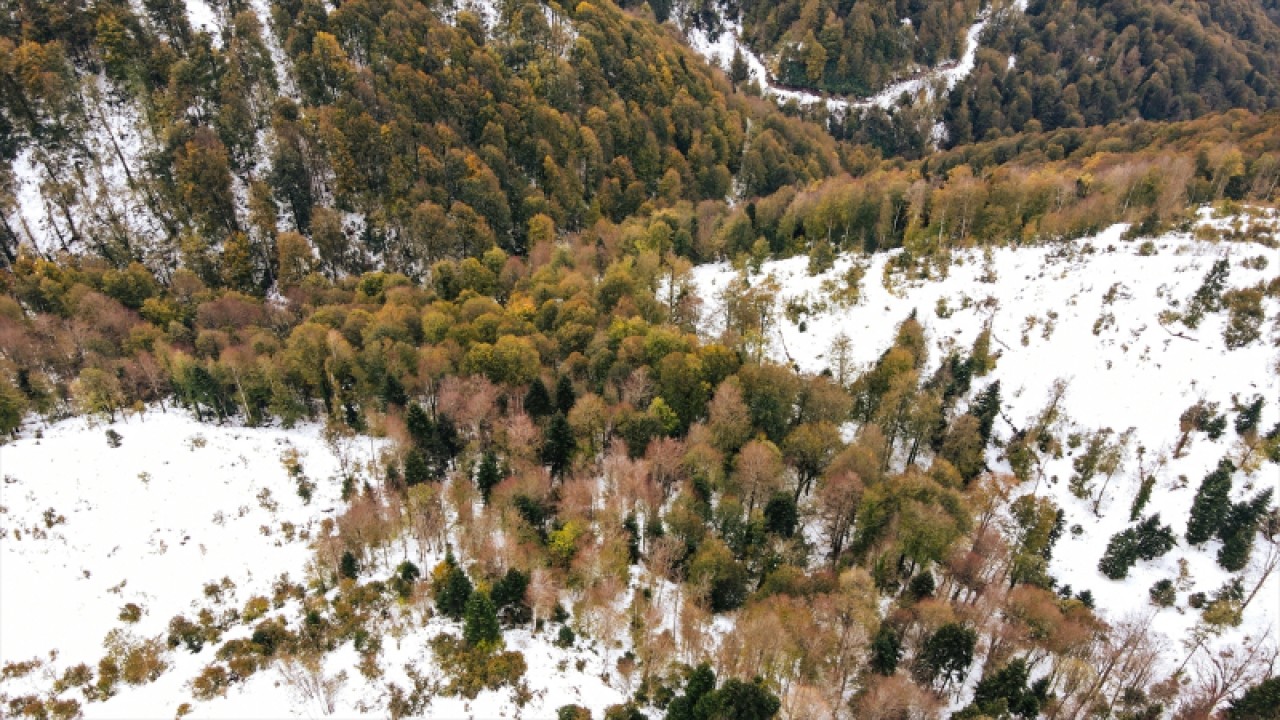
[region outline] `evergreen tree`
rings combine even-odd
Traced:
[[[546,386],[540,378],[535,378],[531,383],[523,401],[524,410],[531,418],[538,419],[550,415],[553,410],[551,398]]]
[[[958,623],[947,623],[927,638],[916,660],[916,675],[922,682],[933,683],[941,676],[944,684],[963,680],[972,661],[978,635],[974,630]]]
[[[404,478],[406,486],[411,487],[432,479],[430,468],[422,452],[416,447],[408,450],[405,456],[404,465]]]
[[[1276,720],[1280,706],[1280,676],[1267,679],[1249,688],[1239,697],[1231,700],[1225,712],[1227,720]]]
[[[897,632],[887,624],[882,623],[871,643],[871,653],[869,661],[869,665],[872,672],[884,676],[893,676],[901,659],[902,651],[901,641]]]
[[[416,447],[421,449],[430,445],[435,432],[434,424],[426,411],[421,405],[414,403],[407,409],[405,417],[405,426],[410,438]]]
[[[775,717],[781,706],[779,699],[767,689],[762,678],[757,677],[750,684],[733,677],[726,681],[721,688],[708,695],[697,707],[707,707],[707,720],[768,720]]]
[[[1257,433],[1261,418],[1261,413],[1266,400],[1260,395],[1255,395],[1254,399],[1248,404],[1240,408],[1234,424],[1234,428],[1237,434],[1244,437]]]
[[[501,633],[494,605],[488,594],[482,591],[477,591],[470,594],[465,606],[465,615],[463,635],[465,640],[471,647],[490,648],[496,647],[501,641]]]
[[[567,416],[574,405],[576,398],[572,383],[568,376],[563,375],[558,378],[555,391],[555,410],[558,412]]]
[[[476,475],[476,483],[485,504],[489,502],[491,491],[502,479],[502,474],[497,461],[496,455],[491,451],[485,451]]]
[[[1218,565],[1231,572],[1237,572],[1244,569],[1249,559],[1259,524],[1268,511],[1274,491],[1269,488],[1261,492],[1250,501],[1233,504],[1225,520],[1217,531],[1217,536],[1224,542],[1217,555]]]
[[[499,609],[523,603],[530,576],[514,568],[510,568],[505,575],[494,584],[491,595],[494,605]]]
[[[357,578],[359,571],[359,567],[358,562],[354,554],[350,551],[344,551],[340,559],[339,569],[339,573],[342,578],[353,579]]]
[[[1229,496],[1230,495],[1232,475],[1237,468],[1229,459],[1223,458],[1215,469],[1204,478],[1195,496],[1189,517],[1186,538],[1190,545],[1201,545],[1215,535],[1225,521],[1231,508]]]
[[[571,427],[563,414],[557,412],[551,419],[549,423],[541,454],[542,462],[549,467],[553,476],[560,478],[569,467],[575,446],[575,440]]]
[[[452,555],[446,561],[448,569],[439,588],[436,593],[436,607],[440,613],[454,620],[462,619],[466,610],[468,601],[472,593],[472,584],[464,571],[452,561]]]
[[[684,693],[672,699],[667,708],[666,720],[708,720],[710,696],[714,693],[716,681],[715,674],[707,663],[702,663],[691,671],[687,680]]]
[[[994,422],[1000,411],[1001,397],[1000,383],[997,379],[977,394],[974,400],[973,405],[970,411],[979,421],[978,431],[984,443],[989,443],[993,432]]]
[[[1047,678],[1043,678],[1027,688],[1029,671],[1025,659],[1017,658],[995,673],[984,677],[976,686],[972,704],[953,716],[952,720],[984,717],[997,718],[1015,716],[1031,720],[1038,716],[1041,705],[1047,700],[1048,692]]]
[[[1128,572],[1139,559],[1152,560],[1165,554],[1177,543],[1171,527],[1159,525],[1159,514],[1157,513],[1133,527],[1120,532],[1112,537],[1098,565],[1099,570],[1110,579],[1119,580],[1127,577]]]
[[[789,538],[794,535],[798,522],[798,512],[795,501],[790,493],[782,492],[773,495],[764,508],[765,531]]]

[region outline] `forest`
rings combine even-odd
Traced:
[[[1053,397],[1035,419],[1009,419],[994,371],[1004,354],[989,330],[939,358],[917,313],[887,318],[893,339],[865,366],[839,360],[858,336],[828,350],[826,372],[805,372],[767,352],[783,305],[762,264],[804,256],[812,276],[857,257],[823,301],[854,306],[869,285],[943,278],[968,252],[1061,247],[1126,222],[1126,242],[1176,231],[1227,247],[1276,249],[1274,232],[1202,229],[1196,209],[1266,214],[1280,191],[1280,7],[1274,1],[1029,3],[1023,14],[966,3],[744,3],[738,8],[749,43],[775,49],[784,84],[862,95],[915,68],[954,59],[977,12],[992,13],[974,71],[938,104],[820,119],[756,96],[682,46],[677,21],[713,22],[714,7],[510,0],[481,8],[415,0],[207,0],[213,24],[196,25],[183,1],[19,0],[0,12],[0,437],[16,441],[67,417],[116,420],[183,411],[211,425],[293,428],[320,423],[327,438],[378,438],[378,461],[336,476],[343,502],[317,535],[306,575],[228,611],[174,616],[160,638],[106,647],[100,662],[69,667],[47,693],[0,697],[10,717],[76,718],[129,687],[155,682],[174,653],[199,654],[202,669],[187,689],[193,702],[224,697],[271,667],[298,674],[350,642],[366,678],[377,680],[387,617],[442,618],[455,628],[429,640],[442,677],[386,686],[385,713],[397,718],[427,713],[432,698],[504,690],[523,708],[531,667],[503,638],[523,628],[568,649],[592,639],[628,691],[604,718],[953,718],[1253,720],[1275,717],[1280,649],[1261,641],[1227,656],[1202,649],[1269,600],[1264,588],[1280,562],[1274,491],[1252,479],[1276,475],[1280,434],[1272,396],[1206,399],[1167,421],[1185,446],[1222,441],[1225,452],[1206,476],[1181,479],[1197,489],[1184,534],[1150,508],[1155,474],[1097,568],[1113,580],[1181,545],[1208,551],[1231,581],[1186,600],[1198,642],[1169,676],[1149,624],[1106,614],[1088,589],[1062,584],[1048,569],[1066,528],[1060,506],[1036,493],[1048,462],[1072,455],[1079,498],[1116,473],[1118,437],[1066,433]],[[1172,336],[1221,319],[1227,349],[1275,347],[1280,276],[1242,251],[1212,269],[1163,325]],[[742,272],[714,299],[696,288],[695,267],[722,262]],[[1173,606],[1184,577],[1149,588],[1152,607]],[[1244,261],[1273,280],[1232,287],[1226,274]],[[286,467],[306,503],[315,483],[296,456]],[[36,667],[4,656],[4,678],[30,676]],[[883,278],[867,275],[862,260],[891,253]],[[592,718],[591,708],[563,705],[560,719]],[[935,111],[946,125],[945,142],[932,135]]]

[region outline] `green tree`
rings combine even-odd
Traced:
[[[1125,529],[1111,538],[1098,565],[1099,570],[1107,577],[1113,580],[1124,579],[1133,565],[1139,560],[1152,560],[1165,554],[1176,545],[1176,540],[1170,527],[1159,525],[1159,513],[1145,519],[1134,527]]]
[[[1029,669],[1024,659],[1017,658],[995,673],[985,676],[976,686],[972,704],[953,716],[953,720],[984,717],[993,718],[1005,718],[1014,716],[1030,720],[1037,717],[1041,706],[1048,698],[1048,678],[1041,679],[1028,688]]]
[[[915,673],[922,682],[933,683],[940,677],[944,685],[963,680],[973,659],[973,652],[976,645],[977,635],[973,629],[957,623],[948,623],[940,628],[926,639],[916,659]]]
[[[564,415],[560,413],[555,413],[549,422],[544,443],[541,452],[542,462],[549,467],[553,476],[561,478],[570,466],[575,448],[575,440],[572,429]]]
[[[482,591],[472,592],[466,603],[463,635],[468,645],[475,648],[492,649],[500,645],[501,641],[501,632],[498,621],[495,607],[488,594]]]
[[[1262,491],[1250,501],[1232,504],[1225,520],[1216,532],[1223,543],[1217,554],[1217,560],[1220,566],[1231,572],[1240,572],[1248,563],[1259,524],[1268,511],[1273,493],[1273,489],[1269,488]]]
[[[561,375],[557,381],[555,391],[555,410],[559,413],[567,416],[573,407],[576,400],[576,396],[572,382],[567,375]]]
[[[536,419],[548,416],[552,413],[553,407],[550,394],[546,386],[540,378],[535,377],[531,382],[523,400],[523,406],[526,413],[532,418]]]
[[[495,453],[491,451],[485,451],[476,474],[476,484],[482,496],[484,502],[488,504],[492,489],[503,479]]]
[[[758,677],[750,683],[744,682],[736,678],[730,678],[717,690],[704,699],[709,711],[706,717],[710,720],[768,720],[775,717],[781,706],[779,699],[765,686],[763,679]]]
[[[888,624],[882,623],[879,628],[871,643],[869,665],[872,672],[884,676],[891,676],[895,673],[902,656],[902,649],[901,640],[897,632]]]
[[[447,569],[444,574],[443,579],[436,588],[436,607],[440,613],[454,620],[459,620],[463,618],[473,589],[470,581],[466,574],[453,560],[451,554],[446,560]]]
[[[1223,458],[1214,471],[1205,476],[1194,498],[1188,523],[1186,538],[1188,543],[1192,545],[1202,544],[1214,536],[1222,526],[1231,510],[1230,495],[1232,476],[1236,469],[1235,465],[1229,459]]]
[[[1226,710],[1226,720],[1274,720],[1277,716],[1277,708],[1280,708],[1280,676],[1267,679],[1249,688],[1240,696],[1231,700]]]
[[[798,513],[795,500],[789,494],[785,493],[775,493],[766,505],[763,511],[766,531],[788,538],[794,535],[798,521]]]
[[[359,566],[357,559],[353,553],[349,550],[343,552],[340,561],[339,573],[342,578],[353,579],[358,578]]]

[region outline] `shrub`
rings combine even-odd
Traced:
[[[567,648],[573,645],[576,639],[575,633],[568,625],[562,625],[559,630],[554,644],[558,647]]]
[[[471,647],[458,638],[443,633],[431,641],[431,646],[441,669],[449,681],[443,690],[445,695],[461,695],[472,700],[484,689],[496,690],[504,686],[514,686],[523,676],[527,668],[523,654],[517,651],[493,652],[484,645]]]
[[[1149,590],[1149,594],[1152,604],[1161,607],[1171,607],[1176,601],[1176,591],[1173,582],[1168,579],[1163,579],[1156,582]]]

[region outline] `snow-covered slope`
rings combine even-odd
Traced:
[[[0,707],[21,696],[49,697],[57,677],[81,662],[96,670],[108,633],[122,629],[131,642],[166,635],[170,619],[179,613],[194,621],[203,607],[220,614],[242,608],[252,596],[271,597],[278,578],[305,585],[320,524],[343,513],[340,475],[370,478],[369,464],[383,444],[369,438],[328,439],[316,424],[290,430],[209,425],[171,408],[103,426],[81,419],[59,422],[0,448],[0,667],[39,659],[41,665],[31,672],[0,679]],[[113,697],[91,703],[74,687],[57,696],[79,702],[86,718],[170,718],[185,702],[191,717],[385,717],[390,683],[410,690],[407,665],[436,681],[440,675],[428,641],[442,632],[459,634],[459,624],[437,616],[423,621],[408,605],[368,628],[383,635],[379,678],[368,678],[359,671],[360,656],[349,641],[327,655],[315,678],[333,683],[327,698],[306,691],[273,663],[209,702],[194,701],[190,683],[214,658],[217,642],[194,654],[181,647],[162,652],[166,669],[154,682],[133,686],[120,683]],[[521,711],[510,688],[482,692],[477,698],[435,697],[427,707],[433,717],[550,717],[564,704],[581,704],[599,715],[606,706],[626,700],[623,682],[610,665],[622,652],[582,641],[568,648],[554,646],[552,630],[535,635],[520,628],[503,634],[508,648],[524,653],[529,699]],[[303,502],[281,459],[293,451],[316,489],[310,503]],[[266,613],[298,628],[304,611],[294,598]],[[392,565],[417,554],[417,548],[397,543],[387,556]],[[234,620],[222,638],[249,637],[253,623]],[[362,572],[362,580],[387,578],[393,570],[383,562]],[[141,619],[129,623],[119,616],[128,603],[141,609]],[[108,428],[120,434],[120,447],[109,446]],[[428,558],[427,569],[443,558],[437,553]]]
[[[719,30],[711,32],[693,24],[685,29],[689,45],[714,65],[728,71],[736,50],[740,52],[747,65],[748,72],[747,83],[756,82],[764,95],[784,104],[793,101],[802,106],[824,105],[828,113],[841,118],[851,110],[860,111],[875,107],[891,111],[904,94],[914,98],[922,93],[931,98],[937,87],[949,92],[970,73],[974,67],[980,38],[990,20],[992,9],[990,5],[980,12],[966,31],[964,52],[958,61],[950,61],[916,72],[909,77],[892,83],[874,95],[866,98],[845,97],[805,91],[779,86],[770,72],[765,60],[742,41],[743,31],[740,19],[720,3],[712,3],[719,18]],[[1008,6],[1019,12],[1025,11],[1025,0],[1017,0]]]
[[[1095,515],[1092,500],[1078,500],[1067,487],[1078,448],[1046,463],[1043,483],[1020,487],[1014,495],[1032,491],[1052,497],[1065,512],[1066,531],[1056,546],[1050,571],[1061,583],[1092,592],[1104,617],[1117,620],[1133,613],[1155,612],[1154,630],[1166,636],[1165,669],[1177,667],[1188,654],[1183,644],[1200,614],[1187,606],[1191,592],[1213,593],[1231,576],[1216,564],[1217,540],[1199,548],[1187,547],[1184,537],[1189,509],[1201,479],[1225,456],[1239,457],[1238,440],[1231,429],[1216,443],[1199,432],[1181,458],[1172,457],[1182,411],[1200,399],[1218,403],[1228,414],[1234,397],[1245,403],[1257,394],[1266,399],[1261,426],[1269,429],[1280,417],[1280,351],[1276,347],[1280,301],[1266,299],[1262,339],[1233,351],[1223,345],[1226,312],[1208,315],[1196,330],[1161,323],[1160,313],[1188,300],[1217,258],[1230,259],[1229,288],[1247,287],[1273,279],[1280,265],[1280,250],[1254,243],[1205,242],[1183,233],[1155,238],[1153,255],[1140,254],[1141,241],[1122,241],[1123,226],[1115,226],[1096,237],[1039,247],[960,252],[945,276],[930,280],[881,282],[892,253],[857,259],[867,266],[860,303],[846,308],[831,306],[820,289],[823,281],[838,280],[855,260],[841,257],[833,270],[816,277],[807,276],[805,257],[765,263],[761,273],[774,276],[780,287],[771,355],[813,373],[830,368],[829,347],[838,333],[850,337],[855,363],[868,368],[892,342],[897,325],[914,310],[930,337],[930,373],[952,348],[965,352],[987,322],[993,331],[992,350],[1000,353],[996,368],[974,391],[994,380],[1001,381],[1004,416],[1025,429],[1045,405],[1055,380],[1066,380],[1062,437],[1110,427],[1118,436],[1133,428],[1122,468],[1105,489]],[[1128,513],[1139,484],[1139,446],[1146,471],[1158,477],[1146,514],[1157,512],[1179,537],[1179,546],[1154,562],[1139,562],[1125,581],[1110,581],[1096,569],[1110,536],[1130,525]],[[1245,611],[1245,622],[1210,645],[1228,647],[1245,637],[1274,637],[1280,620],[1280,574],[1274,572]],[[695,269],[701,296],[712,304],[710,334],[718,332],[717,294],[735,275],[725,264]],[[1157,610],[1148,603],[1148,589],[1159,579],[1178,579],[1181,559],[1187,562],[1188,582],[1178,591],[1176,607]],[[1237,474],[1233,496],[1237,499],[1280,484],[1280,471],[1270,462],[1251,475]],[[786,319],[780,309],[797,300],[815,310],[804,318],[805,330]],[[1252,565],[1243,575],[1246,593],[1254,589],[1265,552],[1260,536]],[[1250,220],[1212,220],[1204,214],[1200,234]],[[996,448],[988,460],[996,470],[1009,471]],[[1013,428],[998,420],[996,435],[1007,440]],[[1261,221],[1276,238],[1275,214]]]

